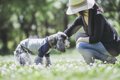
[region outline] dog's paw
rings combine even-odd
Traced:
[[[47,64],[44,66],[49,67],[53,64],[49,63],[45,63]]]

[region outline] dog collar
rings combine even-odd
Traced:
[[[46,42],[50,45],[48,46],[52,47],[52,45],[49,41],[47,36],[46,38]]]

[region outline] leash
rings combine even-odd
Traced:
[[[22,45],[20,45],[22,50],[27,53],[31,53],[32,55],[32,51],[31,51],[27,48]]]

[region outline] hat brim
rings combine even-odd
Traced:
[[[90,1],[92,0],[87,0],[87,3],[83,3],[85,4],[78,6],[80,5],[76,6],[72,7],[74,6],[68,6],[68,8],[66,14],[70,15],[75,14],[81,11],[90,9],[94,6],[95,2],[94,0]]]

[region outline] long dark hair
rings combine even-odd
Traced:
[[[94,8],[89,9],[89,25],[88,29],[89,27],[88,32],[89,35],[93,35],[94,34],[92,30],[94,29],[94,22],[96,18],[95,19],[96,14],[104,12],[102,11],[102,7],[101,9],[97,4],[96,2],[94,6],[92,7]]]

